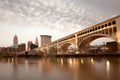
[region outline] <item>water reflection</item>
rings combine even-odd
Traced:
[[[91,60],[91,64],[94,64],[94,61],[92,57]]]
[[[61,59],[61,66],[63,66],[63,59]]]
[[[68,59],[68,61],[70,68],[73,66],[73,61],[70,57],[70,59]]]
[[[81,64],[83,64],[84,63],[82,57],[81,60]]]
[[[108,80],[110,79],[110,63],[107,59],[106,64],[106,68],[107,76]]]
[[[120,71],[120,59],[118,58],[39,58],[35,59],[33,58],[29,59],[21,58],[1,58],[0,61],[0,80],[120,80],[120,75],[119,77]]]

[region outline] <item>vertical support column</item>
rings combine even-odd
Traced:
[[[78,42],[78,37],[76,33],[75,36],[75,42],[76,54],[79,54]]]
[[[120,15],[116,20],[116,24],[117,32],[116,32],[117,44],[118,51],[116,52],[120,53]]]

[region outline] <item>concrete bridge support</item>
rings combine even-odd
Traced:
[[[116,52],[120,53],[120,17],[116,19],[116,25],[117,31],[116,35],[117,41],[118,45],[117,43],[118,51]]]
[[[81,53],[79,52],[78,41],[78,36],[79,35],[75,34],[75,42],[76,54],[77,54]]]

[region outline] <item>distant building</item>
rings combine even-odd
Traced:
[[[13,45],[8,47],[1,47],[0,49],[0,53],[7,53],[11,54],[14,53],[12,54],[23,52],[26,50],[26,46],[25,43],[19,44],[18,43],[18,38],[16,34],[13,39]]]
[[[11,47],[15,48],[18,48],[18,38],[16,34],[13,39],[13,46]]]
[[[35,45],[39,46],[37,45],[39,45],[38,38],[36,36]]]
[[[39,45],[34,44],[31,44],[31,50],[39,47],[37,46]]]
[[[21,52],[26,51],[26,44],[24,43],[20,44],[18,46],[18,52]]]
[[[1,52],[2,53],[14,53],[18,52],[18,48],[8,47],[2,47]]]
[[[117,46],[117,42],[115,41],[111,42],[107,42],[106,47],[107,45],[109,53],[116,53],[118,49]]]
[[[47,35],[40,35],[41,37],[41,46],[44,46],[50,43],[51,43],[51,36]]]
[[[27,46],[28,44],[27,51],[30,51],[31,49],[31,45],[34,43],[32,41],[28,41]]]

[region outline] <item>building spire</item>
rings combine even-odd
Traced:
[[[13,46],[14,48],[18,48],[18,38],[16,34],[15,35],[13,39]]]
[[[38,39],[36,36],[35,44],[38,45],[39,44]]]
[[[17,44],[18,46],[18,38],[16,34],[15,35],[13,40],[13,44]]]

